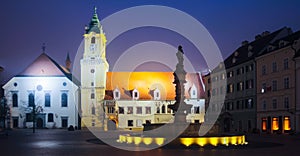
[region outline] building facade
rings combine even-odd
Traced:
[[[273,133],[286,133],[297,130],[296,122],[299,122],[299,120],[297,121],[296,93],[297,89],[296,82],[296,74],[297,70],[294,58],[296,51],[300,48],[298,41],[300,37],[300,32],[296,32],[286,37],[282,38],[278,40],[272,44],[269,44],[262,54],[256,58],[257,68],[257,85],[256,89],[257,97],[257,119],[258,127],[262,132]]]
[[[282,37],[287,36],[291,30],[285,27],[272,33],[266,32],[256,36],[254,41],[250,42],[246,41],[242,42],[242,45],[229,56],[225,59],[224,64],[221,64],[211,71],[212,72],[206,76],[205,80],[207,96],[206,95],[207,106],[209,114],[216,115],[216,114],[212,112],[217,112],[221,111],[217,124],[220,132],[250,132],[256,129],[256,105],[257,107],[256,98],[256,68],[255,57],[266,49],[267,45]],[[225,94],[225,101],[210,101],[211,97],[221,96]],[[219,70],[225,66],[226,72]],[[208,104],[213,106],[209,107],[208,108]]]
[[[37,59],[22,72],[15,76],[4,85],[4,94],[7,100],[7,104],[10,108],[8,124],[10,128],[29,128],[33,127],[33,120],[35,120],[35,127],[40,128],[65,128],[71,126],[78,126],[78,114],[77,110],[78,96],[78,84],[75,84],[76,80],[71,78],[73,77],[68,70],[62,66],[58,65],[55,61],[43,52]],[[34,119],[33,111],[35,111],[35,117]]]

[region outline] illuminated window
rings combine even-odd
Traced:
[[[227,93],[233,93],[234,89],[234,85],[233,84],[229,84],[228,86],[227,84]]]
[[[273,117],[272,120],[272,130],[276,131],[279,130],[279,121],[278,117]]]
[[[227,73],[227,76],[228,78],[233,77],[234,74],[233,71],[231,71]]]
[[[12,97],[13,107],[18,107],[18,97],[17,93],[13,93]]]
[[[34,105],[34,97],[33,93],[30,93],[28,96],[28,105],[29,107],[33,107]]]
[[[288,130],[286,131],[291,130],[290,121],[290,117],[286,116],[285,118],[284,116],[284,130]]]
[[[239,82],[237,85],[237,90],[240,91],[244,90],[244,83],[243,82]]]
[[[50,101],[51,97],[50,99],[50,95],[51,94],[47,93],[45,95],[45,107],[50,107],[50,105],[51,99]]]
[[[266,131],[267,129],[267,118],[262,118],[262,131]]]

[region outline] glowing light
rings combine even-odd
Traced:
[[[180,138],[180,142],[187,147],[194,143],[194,138]]]
[[[196,144],[198,144],[199,146],[203,146],[202,147],[206,145],[207,143],[207,138],[196,138],[196,142],[195,140]]]
[[[284,117],[284,130],[291,130],[290,123],[290,117]]]
[[[133,142],[133,137],[127,136],[126,139],[128,144],[134,143]]]
[[[163,145],[165,140],[165,138],[155,138],[155,143],[158,145]]]
[[[264,118],[262,120],[262,130],[265,131],[267,130],[267,120],[268,119]]]
[[[142,138],[140,137],[133,137],[134,141],[135,146],[136,145],[138,145],[142,142]]]
[[[272,120],[272,129],[276,131],[277,130],[279,130],[279,121],[277,117],[274,117]]]
[[[146,145],[150,145],[152,143],[153,139],[148,137],[149,138],[143,138],[143,143]]]
[[[210,140],[209,141],[211,145],[216,146],[217,146],[219,142],[219,138],[217,137],[212,137],[208,139]]]

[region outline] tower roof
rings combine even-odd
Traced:
[[[94,7],[94,13],[92,18],[90,22],[88,27],[86,29],[86,33],[94,32],[97,33],[102,33],[102,27],[99,20],[97,13],[97,9],[98,8]]]

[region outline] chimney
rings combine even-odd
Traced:
[[[71,72],[71,61],[69,56],[69,52],[67,55],[67,57],[65,62],[66,68],[69,72]]]

